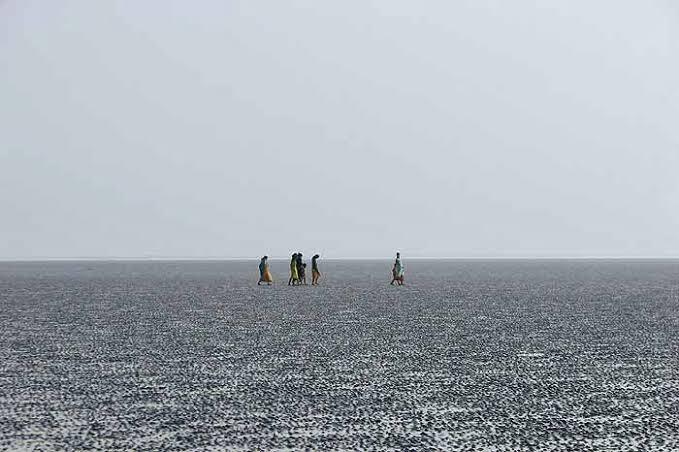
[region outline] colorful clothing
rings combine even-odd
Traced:
[[[401,262],[399,257],[397,258],[394,265],[394,276],[400,278],[404,276],[404,267]]]
[[[263,258],[260,262],[259,267],[260,277],[259,282],[265,282],[269,283],[273,282],[273,279],[269,269],[269,264]]]
[[[271,274],[267,263],[267,267],[264,274],[264,279],[262,280],[268,283],[272,283],[273,282],[273,278]]]
[[[264,262],[261,262],[259,266],[260,274],[260,282],[265,282],[270,283],[274,281],[270,272],[268,263]]]
[[[291,262],[290,265],[290,271],[292,280],[294,281],[299,279],[297,267],[297,261],[295,257]]]

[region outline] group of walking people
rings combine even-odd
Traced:
[[[303,254],[299,252],[293,254],[290,263],[290,277],[288,281],[288,285],[308,285],[306,277],[306,271],[307,265],[303,260]],[[263,256],[260,261],[259,267],[260,277],[258,282],[258,286],[262,283],[272,284],[273,280],[268,263],[268,256]],[[321,275],[318,265],[319,254],[315,254],[312,258],[312,266],[311,270],[312,274],[311,285],[318,285]]]
[[[303,254],[299,252],[294,254],[293,252],[290,263],[290,276],[288,281],[288,285],[307,285],[306,272],[307,265],[303,260]],[[312,278],[311,285],[317,285],[321,275],[318,268],[318,259],[320,258],[320,254],[315,254],[312,258]]]
[[[290,264],[290,276],[288,281],[288,285],[307,285],[306,272],[307,265],[303,260],[303,256],[302,252],[292,253]],[[391,285],[404,285],[404,276],[405,270],[400,257],[400,252],[397,252],[395,261],[392,270],[392,276]],[[263,256],[260,261],[259,268],[260,277],[257,285],[264,283],[271,285],[273,281],[268,262],[268,256]],[[318,265],[319,254],[315,254],[312,258],[311,263],[312,265],[311,270],[312,274],[311,285],[318,285],[321,275]]]

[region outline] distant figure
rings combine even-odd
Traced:
[[[320,258],[320,254],[315,254],[312,258],[312,286],[317,285],[321,275],[319,271],[318,266],[317,260]]]
[[[300,251],[299,253],[298,251],[296,261],[296,265],[298,276],[298,284],[301,284],[301,276],[304,271],[303,266],[303,255]]]
[[[290,265],[290,277],[288,283],[288,285],[294,285],[299,279],[298,275],[297,266],[298,254],[294,253],[291,260]]]
[[[260,277],[257,285],[261,285],[262,282],[266,282],[270,286],[273,281],[273,279],[269,269],[268,256],[261,257],[261,260],[259,266]]]
[[[307,285],[306,276],[306,270],[307,264],[305,263],[304,262],[300,268],[299,275],[300,284]]]
[[[404,268],[401,262],[400,258],[400,254],[401,253],[397,252],[396,257],[392,271],[392,280],[390,284],[392,285],[396,282],[399,286],[404,284]]]

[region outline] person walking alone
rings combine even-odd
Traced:
[[[262,282],[266,282],[268,285],[272,285],[273,279],[269,269],[268,256],[263,256],[260,261],[259,268],[260,276],[259,280],[257,284],[260,286]]]
[[[317,260],[321,257],[320,256],[319,254],[315,254],[312,258],[312,286],[317,285],[319,280],[321,276],[318,266]]]
[[[400,256],[400,252],[397,252],[396,257],[392,271],[392,280],[390,284],[393,285],[395,282],[398,285],[404,285],[404,267],[401,262]]]

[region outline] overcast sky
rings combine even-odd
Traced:
[[[334,257],[416,256],[480,257],[583,256],[679,256],[679,7],[673,0],[446,1],[180,1],[0,0],[0,258],[85,257],[229,257],[284,256],[297,250]]]

